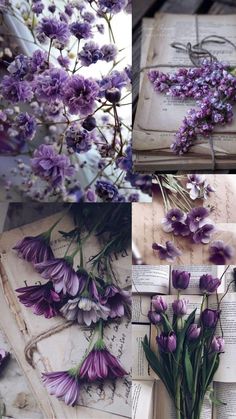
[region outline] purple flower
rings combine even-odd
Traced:
[[[73,22],[69,27],[71,32],[74,36],[80,40],[81,39],[87,39],[91,37],[92,37],[92,30],[91,25],[87,22]]]
[[[99,46],[99,45],[92,41],[86,43],[85,44],[81,50],[78,55],[78,57],[80,60],[82,65],[85,66],[89,66],[92,64],[94,64],[99,60],[103,59],[103,54]]]
[[[24,113],[20,113],[16,119],[16,123],[15,123],[18,133],[18,137],[23,139],[21,140],[32,140],[36,132],[36,130],[37,124],[35,119],[34,116],[30,115],[26,112]]]
[[[127,71],[120,71],[114,70],[107,76],[102,78],[99,84],[100,84],[101,95],[103,96],[105,93],[105,91],[114,88],[116,88],[120,90],[124,87],[128,85],[130,82],[130,80],[126,72]]]
[[[53,146],[47,145],[42,144],[34,153],[34,158],[30,160],[33,172],[41,178],[51,183],[53,187],[60,186],[66,177],[71,177],[74,173],[74,168],[70,165],[70,161],[68,157],[63,154],[61,155],[56,153]]]
[[[232,258],[234,254],[234,250],[232,246],[228,245],[225,244],[222,240],[218,240],[211,243],[209,247],[210,256],[209,260],[213,263],[217,265],[225,265],[227,260],[228,261]]]
[[[115,201],[118,195],[118,191],[117,187],[110,182],[111,181],[106,181],[98,180],[96,183],[95,187],[97,195],[106,202],[108,202]]]
[[[101,47],[101,51],[103,55],[103,58],[101,58],[107,62],[114,61],[118,52],[118,51],[116,46],[112,44],[107,44],[109,45],[104,45]]]
[[[225,350],[224,349],[225,342],[223,338],[224,337],[218,337],[214,336],[211,343],[211,348],[212,352],[221,353]]]
[[[52,40],[57,40],[60,44],[65,45],[66,45],[69,39],[70,34],[68,26],[66,23],[59,20],[55,18],[51,18],[45,17],[40,21],[36,28],[37,37],[39,41],[40,42],[44,43],[46,41],[46,37]]]
[[[158,296],[154,296],[152,300],[152,305],[154,309],[157,313],[162,313],[166,311],[168,306],[167,305],[167,304],[163,298],[164,297]]]
[[[183,290],[187,289],[189,285],[190,279],[191,274],[186,271],[173,270],[172,273],[172,284],[174,288],[179,290]]]
[[[220,316],[220,312],[218,310],[206,309],[202,312],[201,317],[201,321],[203,326],[207,328],[215,328],[217,324],[218,320]]]
[[[80,387],[80,383],[79,378],[76,372],[70,371],[64,371],[44,373],[42,375],[42,379],[43,383],[47,388],[49,394],[56,396],[59,400],[63,400],[67,405],[72,406],[76,405],[78,401],[79,397]]]
[[[104,293],[101,299],[102,304],[105,304],[109,309],[109,316],[110,318],[121,317],[125,315],[125,314],[129,314],[129,309],[131,305],[131,297],[130,292],[123,290],[112,284],[111,285],[107,285],[105,288]]]
[[[183,222],[186,220],[187,216],[185,213],[178,208],[174,208],[167,212],[165,216],[162,220],[162,227],[165,232],[171,232],[174,230],[173,223],[177,221],[178,222]]]
[[[183,299],[178,299],[180,300],[175,300],[172,304],[173,311],[176,316],[182,316],[186,314],[187,312],[187,300]]]
[[[155,325],[160,324],[162,322],[162,318],[160,314],[154,311],[150,310],[149,309],[148,316],[148,317],[151,323]]]
[[[44,8],[44,4],[40,1],[36,1],[32,6],[32,10],[37,16],[41,14]]]
[[[77,153],[84,153],[90,150],[91,149],[94,138],[93,134],[84,129],[80,128],[82,127],[75,123],[70,125],[70,127],[66,130],[65,134],[65,138],[68,149],[73,152],[73,151]]]
[[[23,78],[27,75],[29,71],[29,67],[30,59],[22,54],[21,54],[17,56],[16,56],[13,62],[11,62],[7,69],[9,73],[19,80]]]
[[[207,218],[209,215],[209,211],[207,208],[201,207],[195,207],[197,208],[193,208],[188,214],[188,223],[190,231],[194,233],[209,221]]]
[[[200,283],[199,285],[202,292],[211,293],[215,292],[220,285],[221,283],[220,279],[216,278],[213,278],[212,275],[207,274],[200,276]]]
[[[42,51],[43,50],[35,50],[30,60],[30,64],[29,62],[30,68],[30,70],[32,74],[36,73],[40,73],[48,68],[47,55],[47,53]]]
[[[37,77],[36,82],[36,86],[35,93],[37,98],[41,101],[52,102],[57,99],[61,99],[62,93],[62,88],[68,77],[67,72],[62,69],[53,68],[45,71]]]
[[[63,94],[65,103],[68,107],[70,113],[76,115],[79,113],[82,115],[86,116],[92,113],[95,105],[95,101],[98,96],[99,91],[99,87],[97,83],[92,79],[86,79],[82,76],[74,75],[68,78],[64,86]]]
[[[35,266],[36,271],[40,273],[43,278],[51,280],[53,282],[54,288],[57,293],[63,291],[63,295],[67,293],[72,296],[76,295],[84,284],[80,281],[78,276],[74,270],[72,265],[72,261],[70,257],[66,258],[57,258],[39,263],[38,262]]]
[[[127,373],[118,361],[117,357],[111,354],[105,346],[104,344],[96,347],[96,343],[94,348],[89,354],[83,363],[80,369],[80,377],[89,381],[101,380],[110,379],[120,378],[127,374]]]
[[[192,341],[197,340],[200,335],[201,331],[201,327],[198,327],[198,325],[193,323],[193,324],[190,325],[188,329],[187,334],[189,340]]]
[[[201,188],[205,180],[205,176],[204,175],[190,174],[191,175],[187,175],[188,179],[188,182],[186,186],[188,190],[189,188],[190,190],[189,194],[191,199],[194,200],[200,197],[201,197]]]
[[[33,92],[30,83],[24,80],[18,80],[14,78],[16,77],[10,76],[4,76],[1,83],[0,88],[1,86],[1,92],[4,98],[12,103],[25,102],[30,102],[33,97]]]
[[[98,3],[98,7],[99,5],[100,12],[107,13],[115,14],[120,12],[127,6],[128,0],[99,0]]]
[[[107,320],[110,312],[110,309],[99,302],[94,300],[89,297],[85,296],[81,296],[70,300],[60,309],[61,314],[69,321],[76,321],[80,324],[84,324],[87,326],[91,326],[92,323],[97,323],[100,319]]]
[[[176,336],[174,332],[171,332],[167,334],[163,332],[159,335],[161,336],[157,336],[156,339],[158,344],[159,350],[168,353],[173,352],[176,350],[177,344],[177,340]]]
[[[174,244],[174,243],[170,241],[166,241],[166,245],[164,246],[160,244],[156,243],[154,243],[152,244],[152,248],[154,252],[154,254],[158,253],[160,259],[163,260],[173,261],[176,257],[180,256],[182,253]]]
[[[0,373],[1,371],[8,361],[10,357],[10,353],[4,350],[5,349],[0,349]]]
[[[216,230],[214,224],[207,223],[197,230],[195,232],[192,237],[193,241],[198,244],[199,243],[207,244],[211,240],[211,236]]]
[[[28,236],[18,242],[13,248],[17,252],[17,256],[34,264],[42,262],[53,258],[54,256],[52,250],[50,246],[50,238],[46,233],[36,236]]]
[[[33,313],[37,315],[44,315],[45,318],[50,318],[55,316],[59,314],[58,308],[58,304],[60,301],[60,297],[53,289],[53,285],[51,281],[43,285],[28,286],[16,289],[16,292],[19,292],[21,295],[18,296],[20,302],[27,307],[33,307]]]

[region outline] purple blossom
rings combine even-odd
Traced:
[[[53,102],[57,99],[61,99],[62,95],[62,88],[66,81],[68,76],[66,71],[62,69],[53,68],[45,71],[37,77],[36,82],[36,86],[35,93],[37,98],[41,101]]]
[[[148,314],[148,318],[153,325],[161,324],[162,320],[162,318],[160,314],[154,311],[150,310],[149,310]]]
[[[30,70],[32,74],[36,73],[40,73],[48,68],[47,55],[47,53],[42,51],[43,50],[36,50],[30,59],[29,66],[30,66]]]
[[[13,248],[13,249],[17,251],[17,256],[25,260],[34,264],[46,261],[52,259],[54,256],[52,250],[50,246],[50,236],[46,234],[48,233],[44,233],[37,236],[28,236],[18,242]]]
[[[76,372],[71,370],[67,371],[51,372],[41,374],[43,383],[47,388],[49,394],[56,396],[59,400],[63,400],[67,405],[72,406],[76,405],[78,402],[80,390],[80,381],[78,376]]]
[[[39,23],[36,28],[36,32],[38,40],[43,43],[45,42],[48,37],[51,40],[57,40],[60,44],[65,45],[66,45],[69,39],[70,34],[69,29],[67,23],[61,21],[55,18],[52,18],[44,17]]]
[[[67,146],[69,150],[78,153],[84,153],[90,150],[91,149],[94,138],[93,134],[84,129],[80,128],[82,127],[75,123],[70,125],[70,126],[65,133],[65,138]]]
[[[57,258],[38,263],[35,266],[36,271],[40,273],[43,278],[53,281],[54,288],[57,293],[63,291],[63,295],[67,293],[73,296],[77,294],[80,290],[83,285],[84,287],[83,281],[80,280],[78,276],[74,270],[72,265],[72,261],[70,257],[65,258]]]
[[[190,233],[187,223],[186,225],[187,216],[185,213],[178,208],[174,208],[167,212],[166,216],[162,219],[162,227],[165,232],[173,232],[175,236],[176,235],[188,236]]]
[[[213,278],[212,275],[208,274],[207,274],[200,276],[200,281],[199,286],[201,291],[205,293],[211,293],[215,292],[220,285],[221,284],[221,280],[217,278]]]
[[[158,345],[160,351],[168,353],[171,353],[175,351],[177,346],[177,340],[176,336],[174,332],[171,332],[167,334],[163,332],[159,335],[161,336],[157,336],[156,338]]]
[[[202,312],[201,316],[201,320],[203,327],[210,328],[215,328],[219,319],[220,315],[220,313],[218,310],[206,309]]]
[[[212,234],[216,231],[214,224],[206,223],[193,234],[192,238],[194,243],[198,243],[197,244],[201,243],[206,244],[210,242]]]
[[[92,37],[92,29],[91,25],[87,22],[73,22],[69,27],[71,32],[74,36],[80,40],[81,39],[87,39],[91,37]]]
[[[41,14],[44,9],[44,4],[40,1],[36,1],[32,6],[32,10],[37,16]]]
[[[195,232],[209,221],[207,217],[209,216],[209,211],[207,208],[203,207],[194,207],[188,214],[188,220],[187,220],[189,227],[190,231],[194,233]]]
[[[21,113],[17,116],[15,124],[16,128],[18,132],[18,137],[23,139],[24,140],[31,140],[33,139],[36,132],[36,130],[37,124],[35,119],[34,116],[30,115],[26,112],[25,113]]]
[[[199,338],[201,331],[201,327],[199,327],[196,323],[195,325],[194,323],[190,325],[187,332],[188,339],[191,341],[193,341]]]
[[[95,21],[95,17],[94,14],[86,11],[85,13],[84,11],[82,18],[83,16],[83,20],[89,23],[93,23]]]
[[[81,50],[78,55],[78,57],[80,60],[82,65],[85,66],[89,66],[92,64],[94,64],[99,60],[103,59],[103,54],[99,46],[99,45],[92,41],[86,43],[85,44]]]
[[[22,294],[18,296],[20,302],[27,307],[32,307],[34,314],[39,315],[44,315],[45,318],[50,318],[55,316],[59,314],[58,305],[60,301],[60,297],[53,289],[53,285],[51,281],[43,285],[28,286],[16,289],[16,292]]]
[[[187,289],[189,285],[190,279],[191,274],[186,271],[174,270],[172,270],[172,284],[174,288],[179,290],[183,290]]]
[[[152,248],[154,252],[154,254],[158,254],[159,258],[162,260],[174,261],[174,259],[182,254],[182,252],[175,246],[173,242],[167,240],[165,246],[157,243],[153,243]]]
[[[0,373],[1,371],[8,361],[10,357],[10,353],[4,350],[5,349],[0,349]]]
[[[115,356],[111,354],[104,344],[94,348],[89,354],[82,364],[80,371],[80,377],[85,380],[90,381],[110,379],[120,378],[128,374],[120,364],[118,360]]]
[[[96,183],[95,188],[97,195],[106,202],[116,201],[116,200],[118,196],[118,188],[109,181],[105,181],[99,180]]]
[[[121,317],[125,315],[125,314],[129,314],[129,309],[131,305],[131,297],[130,292],[123,290],[112,284],[111,285],[107,285],[105,288],[104,293],[101,299],[102,304],[105,304],[109,309],[109,316],[110,318]]]
[[[231,260],[234,255],[234,249],[231,245],[226,245],[222,240],[219,240],[212,242],[210,246],[209,247],[210,258],[209,259],[213,264],[220,265],[225,265],[227,261]]]
[[[33,96],[33,92],[30,83],[24,80],[18,80],[14,77],[10,75],[11,76],[4,76],[1,83],[0,87],[1,91],[2,94],[5,99],[12,103],[25,102],[29,102],[32,100]]]
[[[102,59],[107,62],[114,61],[117,55],[118,51],[116,46],[112,44],[107,44],[109,45],[103,45],[101,48],[101,52],[103,56],[103,58]]]
[[[13,62],[11,62],[7,69],[9,73],[19,80],[23,78],[27,75],[29,71],[29,67],[30,59],[22,54],[21,54],[17,56],[16,56]]]
[[[187,312],[187,300],[185,299],[177,299],[179,300],[175,300],[172,304],[173,311],[176,316],[182,316],[186,314]]]
[[[84,324],[87,326],[91,326],[92,323],[97,323],[100,319],[107,320],[110,312],[110,309],[99,302],[94,300],[89,297],[85,296],[81,296],[76,298],[68,300],[68,302],[60,309],[61,315],[69,321],[76,321],[80,324]]]
[[[167,305],[167,304],[163,298],[164,297],[158,296],[154,296],[152,300],[152,305],[154,309],[157,313],[162,313],[166,311],[168,306]]]
[[[57,154],[53,146],[41,144],[37,150],[35,150],[33,159],[31,159],[31,164],[33,172],[41,178],[51,183],[53,187],[60,186],[66,177],[70,177],[74,174],[74,170],[73,166],[71,166],[69,158],[65,155]]]
[[[225,342],[223,338],[224,337],[218,337],[214,336],[211,343],[211,348],[212,352],[218,353],[222,353],[224,350]]]
[[[104,95],[106,90],[108,90],[112,88],[116,88],[120,90],[124,87],[128,85],[130,82],[129,78],[126,72],[127,71],[120,71],[114,70],[107,76],[102,78],[99,83],[100,85],[101,95]]]
[[[66,68],[64,69],[68,69],[70,64],[70,60],[68,56],[59,55],[57,58],[57,60],[61,67]]]
[[[68,78],[64,86],[63,94],[65,103],[68,107],[70,113],[75,115],[80,114],[86,116],[92,113],[95,105],[95,101],[98,96],[99,91],[99,87],[97,83],[92,79],[86,79],[82,76],[74,75]]]
[[[108,13],[115,14],[121,12],[127,6],[128,0],[98,0],[98,5],[100,12],[104,13]]]

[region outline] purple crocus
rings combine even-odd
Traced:
[[[63,92],[63,96],[65,103],[68,107],[71,114],[75,115],[80,114],[86,116],[93,113],[94,108],[95,104],[95,100],[97,99],[99,92],[99,87],[97,83],[93,79],[89,78],[87,79],[82,76],[76,75],[72,75],[74,76],[69,77],[66,82],[64,86]]]
[[[220,265],[225,265],[227,261],[231,260],[234,254],[234,249],[231,245],[226,245],[222,240],[218,240],[211,243],[209,247],[210,258],[209,259],[213,264]]]
[[[149,309],[148,316],[148,317],[151,323],[155,325],[160,324],[162,322],[162,318],[160,314],[154,311],[150,310]]]
[[[54,258],[53,252],[50,246],[50,237],[46,232],[37,236],[28,236],[18,242],[13,248],[13,249],[17,251],[17,256],[34,264],[42,262]]]
[[[131,305],[131,295],[129,291],[123,290],[116,286],[117,285],[110,284],[105,287],[104,293],[101,299],[102,304],[105,304],[109,309],[110,310],[109,315],[110,318],[121,317],[125,315],[125,314],[129,314],[129,309]]]
[[[201,321],[203,326],[207,328],[215,328],[216,325],[220,316],[220,312],[218,310],[206,309],[202,312],[201,317]]]
[[[80,324],[84,324],[87,326],[91,326],[92,323],[97,323],[100,319],[107,320],[110,313],[110,309],[104,305],[97,301],[87,296],[81,296],[70,300],[60,309],[61,315],[69,321],[76,321]]]
[[[174,288],[179,290],[183,290],[187,289],[189,285],[190,279],[191,274],[186,271],[173,270],[172,273],[172,284]]]
[[[81,288],[84,284],[80,281],[78,276],[72,267],[73,263],[70,257],[66,257],[64,258],[57,258],[38,263],[35,266],[36,271],[40,273],[43,278],[51,280],[53,282],[54,288],[57,293],[63,291],[63,295],[67,293],[72,296],[76,295]]]
[[[105,346],[105,344],[96,346],[96,343],[95,346],[84,361],[80,369],[80,378],[90,381],[110,379],[120,378],[128,374],[120,364],[116,357],[110,353],[108,349]]]
[[[67,371],[63,371],[44,373],[42,375],[42,379],[43,383],[46,387],[49,393],[50,394],[56,396],[59,400],[63,400],[67,405],[72,406],[76,405],[78,402],[80,390],[80,381],[79,377],[75,371],[71,370]]]
[[[152,305],[154,309],[157,313],[163,313],[167,310],[167,306],[168,307],[166,302],[163,298],[162,296],[154,296],[152,300]]]
[[[176,316],[182,316],[186,314],[187,312],[187,300],[183,299],[177,299],[179,300],[175,300],[172,304],[173,311]]]
[[[58,304],[60,301],[60,296],[54,291],[52,282],[50,281],[45,284],[41,285],[28,286],[16,289],[16,292],[21,293],[18,297],[20,302],[27,307],[32,307],[34,314],[39,315],[44,315],[45,318],[50,318],[55,316],[59,314],[58,308]]]
[[[190,341],[194,341],[194,340],[198,339],[198,338],[200,335],[201,331],[201,327],[199,327],[196,323],[195,325],[194,323],[190,325],[187,332],[187,336]]]
[[[225,350],[224,349],[225,342],[223,338],[224,337],[218,337],[214,336],[211,343],[211,348],[212,352],[221,353]]]
[[[157,243],[153,243],[152,246],[152,248],[154,252],[154,254],[158,254],[158,255],[161,260],[174,261],[176,257],[180,256],[182,253],[174,244],[172,241],[166,241],[166,245],[165,246]]]
[[[41,144],[39,148],[35,150],[34,155],[32,160],[31,158],[31,164],[33,172],[41,178],[51,183],[54,188],[61,185],[66,177],[70,178],[74,173],[74,167],[70,164],[70,160],[67,155],[57,153],[53,146],[49,145]]]
[[[194,243],[199,244],[199,243],[206,244],[210,242],[212,234],[214,234],[216,230],[215,225],[212,223],[206,222],[206,224],[202,225],[199,229],[195,231],[192,237]]]
[[[1,371],[8,361],[10,357],[10,353],[4,350],[5,349],[0,349],[0,373]]]
[[[64,22],[55,18],[51,18],[45,17],[40,21],[36,28],[36,32],[38,40],[42,43],[45,43],[48,37],[50,40],[54,40],[58,41],[61,45],[66,45],[69,39],[70,35],[68,24]]]
[[[176,350],[177,344],[177,340],[176,336],[174,332],[166,333],[162,332],[159,336],[156,337],[157,343],[160,351],[168,353],[173,352]]]
[[[211,293],[215,292],[220,285],[221,284],[221,280],[217,278],[213,278],[212,275],[208,274],[205,274],[200,277],[200,279],[199,286],[201,291],[205,293]]]

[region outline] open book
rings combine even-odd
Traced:
[[[28,379],[37,400],[46,418],[54,419],[75,419],[79,418],[88,419],[110,419],[118,416],[124,418],[131,417],[130,395],[131,391],[131,380],[129,375],[114,382],[108,381],[103,384],[92,384],[81,390],[79,402],[80,406],[70,407],[59,401],[54,396],[50,396],[41,383],[41,373],[47,371],[56,371],[68,369],[78,364],[91,338],[91,331],[76,324],[54,333],[54,329],[66,323],[64,319],[57,317],[49,319],[34,315],[31,310],[22,305],[18,301],[15,289],[27,285],[41,284],[42,278],[34,270],[31,264],[18,258],[12,248],[17,241],[28,235],[34,236],[47,230],[61,215],[57,214],[31,224],[3,233],[0,240],[1,261],[0,266],[1,281],[0,300],[1,313],[0,318],[0,326],[6,335],[15,352],[16,357],[19,363]],[[104,330],[104,338],[107,346],[112,353],[117,356],[126,371],[130,372],[131,358],[129,349],[131,336],[131,328],[128,320],[124,318],[119,322],[111,322]],[[131,258],[129,249],[125,249],[122,253],[112,258],[112,268],[118,284],[124,288],[130,287],[130,274]],[[64,255],[68,242],[54,229],[52,247],[56,256],[60,257]],[[84,258],[86,262],[101,249],[101,245],[96,237],[91,236],[87,241],[84,250]],[[28,363],[25,354],[31,356],[29,352],[25,351],[29,342],[35,337],[46,332],[48,337],[40,339],[33,349],[33,367]],[[73,222],[69,216],[65,216],[58,225],[56,230],[69,231],[73,229]]]
[[[144,382],[150,384],[143,388],[143,392],[148,392],[153,395],[150,405],[150,409],[153,408],[153,419],[176,419],[174,407],[170,399],[164,386],[149,366],[144,353],[142,349],[141,342],[146,333],[149,338],[150,344],[153,350],[157,350],[156,339],[156,328],[150,325],[147,314],[151,306],[151,300],[153,295],[158,294],[166,294],[164,298],[168,305],[168,316],[172,317],[172,303],[176,298],[175,291],[171,286],[170,281],[171,271],[177,267],[171,266],[133,266],[133,290],[137,293],[133,295],[133,323],[132,327],[133,341],[133,377],[142,387]],[[203,408],[201,419],[226,419],[236,418],[235,408],[236,402],[236,366],[235,362],[236,350],[236,290],[233,284],[230,287],[229,292],[224,298],[221,304],[221,323],[224,331],[225,347],[225,353],[221,355],[221,360],[219,368],[215,375],[213,385],[217,399],[221,400],[224,404],[215,406],[206,398]],[[188,315],[197,307],[196,315],[198,316],[200,312],[203,297],[199,293],[197,285],[199,278],[203,273],[207,273],[221,277],[224,271],[222,282],[219,290],[222,296],[233,278],[233,272],[234,266],[230,266],[225,273],[226,266],[197,266],[193,267],[185,266],[178,266],[178,269],[182,269],[191,272],[190,288],[182,297],[188,300]],[[209,308],[216,308],[217,301],[215,295],[211,295],[208,302]],[[140,407],[140,414],[137,418],[143,418],[142,407]],[[220,330],[216,330],[216,335],[221,335]],[[148,285],[148,276],[150,279],[150,286]],[[142,398],[142,391],[139,397]]]
[[[196,106],[196,102],[191,100],[182,100],[154,92],[153,88],[147,77],[147,71],[151,68],[165,72],[174,72],[180,67],[193,66],[186,52],[171,47],[172,42],[178,42],[186,45],[189,41],[193,46],[207,36],[216,35],[227,38],[232,43],[236,44],[236,20],[234,15],[217,16],[207,15],[156,14],[155,18],[145,23],[143,34],[150,42],[148,56],[145,64],[143,59],[141,59],[143,79],[136,115],[133,134],[134,166],[135,170],[147,172],[177,170],[208,170],[214,168],[214,162],[210,143],[207,139],[200,136],[188,153],[183,156],[176,156],[170,149],[175,133],[179,128],[184,117],[189,109]],[[212,136],[215,160],[215,168],[220,169],[232,169],[236,167],[236,143],[235,139],[236,125],[236,119],[234,122],[216,130]],[[220,60],[229,62],[232,66],[236,66],[236,49],[229,43],[207,43],[204,47]],[[150,24],[154,24],[151,38],[150,36]],[[141,44],[147,46],[148,40],[143,40]],[[141,56],[145,58],[145,51]]]

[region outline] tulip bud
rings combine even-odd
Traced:
[[[152,300],[152,305],[154,309],[157,313],[162,313],[166,311],[167,309],[167,304],[164,299],[160,296],[154,296]]]
[[[176,316],[182,316],[186,314],[187,312],[187,301],[184,299],[180,300],[175,300],[172,304],[173,311]]]
[[[187,334],[189,340],[192,341],[198,339],[198,336],[199,338],[201,332],[201,328],[196,324],[191,324],[188,329]]]
[[[211,293],[215,292],[221,283],[220,279],[216,278],[214,278],[210,275],[209,274],[205,274],[200,277],[200,281],[199,286],[202,292]]]
[[[160,324],[162,322],[162,318],[161,318],[160,314],[159,314],[154,311],[150,310],[148,313],[148,317],[151,323],[155,325]]]
[[[188,287],[190,279],[190,273],[189,273],[185,271],[173,270],[172,273],[172,284],[174,288],[180,290],[184,290]]]
[[[176,349],[177,345],[177,341],[176,336],[174,332],[167,334],[163,332],[156,338],[158,344],[159,350],[163,351],[164,352],[174,352]]]
[[[221,313],[217,310],[206,309],[202,312],[201,317],[201,321],[204,327],[210,328],[214,328],[216,325],[218,321],[220,314]]]
[[[224,340],[222,337],[216,337],[214,336],[211,343],[211,349],[213,352],[217,352],[218,353],[223,352],[224,348],[225,341]]]

